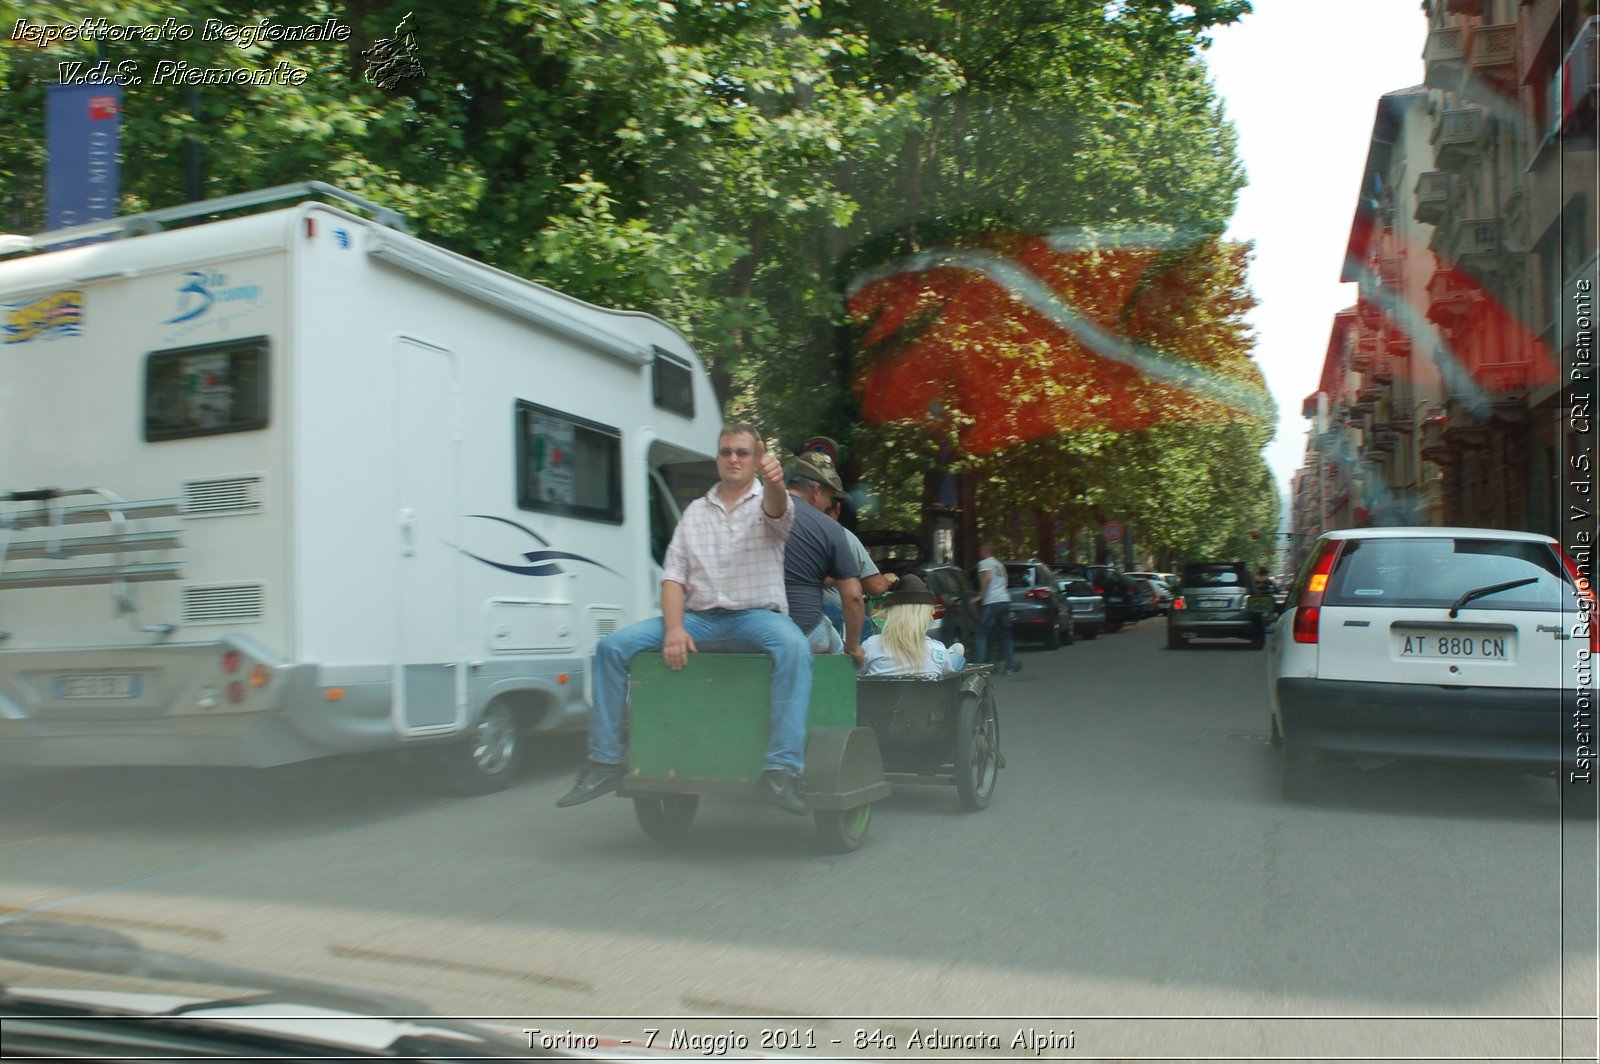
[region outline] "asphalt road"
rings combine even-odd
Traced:
[[[579,736],[547,740],[510,791],[464,800],[440,793],[417,765],[359,759],[253,773],[153,770],[12,773],[0,779],[0,915],[112,926],[154,948],[408,996],[443,1014],[494,1016],[513,1027],[605,1032],[641,1043],[645,1026],[702,1034],[792,1031],[823,1055],[918,1059],[1037,1055],[1017,1033],[1043,1035],[1039,1055],[1086,1059],[1594,1056],[1594,825],[1561,827],[1552,780],[1432,766],[1343,767],[1311,803],[1281,800],[1276,753],[1266,742],[1265,657],[1238,644],[1168,652],[1158,620],[1057,651],[1020,650],[1025,669],[999,689],[1005,767],[989,810],[962,813],[952,788],[903,788],[876,809],[865,845],[848,856],[820,852],[810,822],[767,807],[706,799],[687,842],[672,850],[649,841],[623,799],[555,809],[583,755]],[[0,981],[38,986],[122,986],[124,981],[0,962]]]

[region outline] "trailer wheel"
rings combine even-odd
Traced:
[[[840,853],[851,852],[859,848],[869,826],[872,807],[870,803],[846,810],[815,810],[814,816],[820,841],[828,851]]]
[[[466,737],[442,749],[452,787],[463,793],[477,795],[494,793],[506,788],[514,778],[522,756],[524,745],[520,723],[510,708],[500,700],[490,703],[479,720],[467,733]]]
[[[681,795],[639,796],[634,798],[636,816],[643,830],[655,841],[668,844],[680,841],[686,834],[697,812],[699,795]]]
[[[989,700],[980,701],[974,693],[962,694],[957,716],[953,771],[957,791],[964,808],[974,811],[988,807],[994,792],[1000,766],[997,717]]]

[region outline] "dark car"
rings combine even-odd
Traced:
[[[935,595],[934,622],[928,633],[947,646],[959,641],[972,653],[976,643],[976,635],[980,614],[977,589],[968,573],[959,566],[947,564],[925,566],[915,572]]]
[[[1132,624],[1144,617],[1153,602],[1153,594],[1147,585],[1127,577],[1114,566],[1100,564],[1082,564],[1069,567],[1066,572],[1083,578],[1105,599],[1106,609],[1105,632],[1116,633],[1126,624]]]
[[[1168,616],[1167,641],[1170,649],[1181,649],[1194,638],[1238,638],[1248,640],[1254,649],[1264,647],[1266,613],[1271,611],[1270,597],[1256,595],[1256,581],[1244,563],[1212,561],[1185,565],[1172,610]]]
[[[1075,637],[1091,640],[1097,637],[1104,627],[1106,620],[1106,609],[1104,597],[1096,592],[1093,586],[1084,578],[1076,576],[1062,576],[1058,583],[1058,588],[1072,618],[1072,630]]]
[[[1070,615],[1059,593],[1059,576],[1041,561],[1005,562],[1008,580],[1008,592],[1011,599],[1010,622],[1014,638],[1030,638],[1039,640],[1048,648],[1053,649],[1073,641]]]

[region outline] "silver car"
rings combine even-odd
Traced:
[[[1104,628],[1106,617],[1106,605],[1104,597],[1095,591],[1094,587],[1081,577],[1062,577],[1057,584],[1063,601],[1068,608],[1071,616],[1072,630],[1077,636],[1087,640],[1096,638]]]

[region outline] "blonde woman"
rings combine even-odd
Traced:
[[[933,615],[935,596],[917,576],[907,574],[887,598],[887,613],[882,633],[870,637],[863,645],[865,657],[860,672],[861,676],[917,676],[931,678],[962,671],[965,664],[964,649],[959,642],[948,648],[925,634]]]

